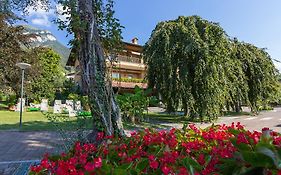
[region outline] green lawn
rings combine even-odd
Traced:
[[[79,120],[83,122],[77,122],[77,117],[67,117],[67,115],[60,117],[56,118],[55,122],[52,122],[45,116],[40,112],[24,112],[23,115],[22,127],[21,131],[55,131],[59,129],[68,130],[77,130],[79,124],[86,124],[85,129],[90,129],[92,123],[90,118],[83,120]],[[7,111],[0,110],[0,130],[19,130],[19,112]],[[124,129],[138,129],[149,128],[149,127],[157,129],[163,128],[165,127],[150,121],[152,122],[142,122],[138,124],[134,125],[128,122],[124,122]],[[157,120],[159,122],[176,122],[180,120],[180,117],[173,116],[160,114],[149,114],[149,116],[145,116],[145,119],[153,119],[153,121]]]
[[[22,127],[21,131],[55,131],[59,129],[68,130],[76,130],[80,124],[85,124],[85,128],[90,129],[91,127],[91,118],[86,119],[77,121],[77,117],[69,117],[66,115],[62,115],[62,117],[56,117],[56,120],[51,122],[49,119],[40,112],[24,112],[22,119]],[[153,128],[158,129],[165,128],[165,126],[160,125],[159,122],[169,123],[178,122],[182,122],[184,121],[182,116],[178,116],[162,114],[157,114],[152,113],[144,116],[145,121],[134,125],[128,122],[124,122],[124,129],[134,129]],[[0,130],[19,130],[19,112],[8,111],[0,110]]]
[[[77,118],[75,117],[63,117],[62,120],[61,120],[54,122],[49,121],[41,112],[25,112],[23,113],[22,122],[22,131],[48,131],[57,130],[58,128],[66,130],[75,130],[78,126]],[[19,128],[19,112],[5,111],[0,111],[0,130],[18,130]],[[89,117],[89,122],[84,122],[88,125],[85,127],[90,128],[91,123]]]
[[[78,121],[76,117],[68,117],[67,115],[57,116],[55,121],[52,122],[45,116],[40,112],[23,112],[23,123],[21,131],[55,131],[59,129],[68,130],[76,130],[81,127],[78,125],[84,124],[84,128],[91,129],[92,123],[91,118],[82,119]],[[160,123],[183,123],[189,121],[187,117],[176,115],[163,114],[153,113],[149,113],[144,115],[144,121],[135,125],[128,122],[124,122],[124,129],[134,129],[153,128],[157,129],[166,128]],[[0,110],[0,130],[19,130],[19,112],[16,112]],[[226,117],[227,116],[234,116],[238,114],[234,113],[227,113]],[[240,113],[237,115],[247,115],[249,113]]]

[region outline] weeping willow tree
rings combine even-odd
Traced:
[[[267,98],[273,88],[269,86],[269,82],[275,83],[274,75],[275,77],[274,67],[267,53],[253,46],[243,44],[237,41],[231,41],[222,28],[216,23],[210,22],[197,16],[190,17],[179,17],[178,19],[159,23],[154,30],[144,49],[144,60],[148,65],[148,70],[147,75],[149,86],[156,88],[167,108],[168,112],[175,112],[180,106],[184,109],[185,115],[189,114],[191,118],[200,117],[201,120],[206,119],[212,120],[221,115],[224,110],[231,110],[240,111],[242,103],[249,104],[254,111],[259,100],[263,98]],[[247,72],[249,67],[257,69],[257,65],[264,68],[259,69],[262,76],[259,80],[257,72]],[[264,92],[260,91],[262,87],[268,86]],[[257,96],[258,91],[265,95]],[[246,50],[242,55],[244,45]],[[260,65],[259,61],[265,65]],[[263,83],[257,84],[262,81]]]
[[[265,105],[274,100],[277,95],[279,86],[277,76],[278,72],[274,65],[270,56],[264,49],[257,48],[256,46],[246,43],[235,41],[234,44],[237,49],[235,53],[236,59],[242,63],[242,67],[246,82],[246,86],[248,87],[248,91],[244,94],[247,95],[248,104],[250,105],[252,112],[256,113],[258,105]]]
[[[204,20],[197,16],[190,17],[180,17],[176,20],[159,23],[153,33],[144,50],[144,55],[145,61],[148,65],[148,76],[149,86],[157,88],[167,106],[167,110],[170,112],[176,111],[181,102],[187,115],[188,111],[193,118],[197,116],[203,118],[208,116],[210,119],[219,116],[225,102],[227,92],[226,83],[227,77],[224,68],[230,64],[230,56],[228,52],[229,47],[228,40],[223,29],[216,24]]]

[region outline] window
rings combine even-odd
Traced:
[[[112,78],[120,78],[120,74],[118,73],[114,73],[113,71],[112,76]]]
[[[129,74],[128,77],[128,79],[132,79],[133,77],[133,75]]]

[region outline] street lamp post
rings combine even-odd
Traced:
[[[23,106],[22,102],[23,98],[23,87],[24,77],[25,69],[29,68],[30,66],[31,68],[31,65],[26,63],[17,63],[16,66],[20,67],[21,71],[22,69],[21,85],[21,92],[20,107],[20,122],[19,126],[21,129],[22,125],[22,112],[23,108],[22,110]]]

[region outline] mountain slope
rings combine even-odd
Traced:
[[[65,66],[67,61],[70,53],[70,49],[66,47],[58,41],[54,35],[50,32],[46,30],[43,30],[26,25],[24,26],[25,30],[25,33],[23,34],[34,34],[37,36],[31,39],[32,42],[31,45],[33,47],[39,47],[39,46],[51,48],[61,56],[61,64],[64,68]]]

